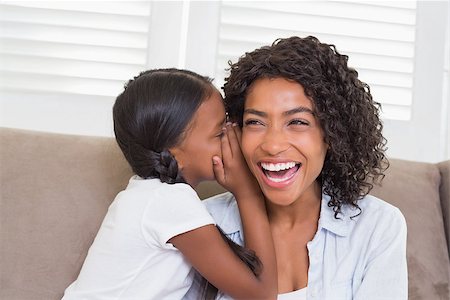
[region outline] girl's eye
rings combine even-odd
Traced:
[[[298,119],[294,119],[289,122],[289,125],[307,126],[309,125],[309,122],[308,122],[304,120]]]
[[[218,138],[222,138],[224,134],[224,133],[225,132],[221,131],[215,136]]]

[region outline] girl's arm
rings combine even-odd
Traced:
[[[224,240],[215,226],[208,225],[174,237],[169,240],[207,280],[223,292],[236,299],[277,299],[277,276],[275,252],[263,196],[255,179],[248,169],[246,162],[242,156],[238,140],[240,132],[236,127],[228,126],[222,141],[222,149],[223,163],[218,158],[214,157],[214,169],[217,180],[234,194],[238,203],[245,237],[245,246],[255,251],[262,264],[262,271],[257,277],[249,268],[231,249]]]

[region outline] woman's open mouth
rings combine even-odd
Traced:
[[[292,162],[273,163],[265,162],[260,162],[259,164],[264,175],[265,181],[271,186],[277,187],[281,187],[289,184],[293,178],[298,172],[302,164],[296,162],[290,161]]]

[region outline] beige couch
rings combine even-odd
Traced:
[[[96,233],[109,204],[119,190],[125,187],[131,172],[112,138],[104,138],[64,135],[0,128],[0,166],[1,170],[0,227],[0,299],[9,300],[47,300],[60,299],[65,288],[76,278],[87,251]],[[410,299],[450,299],[449,284],[450,174],[450,161],[434,164],[392,160],[382,187],[375,188],[373,193],[400,208],[408,222],[408,245],[409,289]],[[199,187],[201,198],[221,191],[213,182]]]

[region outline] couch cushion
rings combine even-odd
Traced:
[[[12,300],[17,299],[61,299],[63,291],[77,276],[86,254],[110,203],[117,193],[126,186],[131,172],[121,153],[112,138],[85,137],[43,133],[1,128],[0,133],[1,194],[0,203],[0,233],[1,237],[0,258],[0,299]]]
[[[406,218],[408,229],[407,253],[409,281],[409,299],[449,299],[449,260],[447,244],[444,231],[444,225],[440,200],[439,189],[441,176],[438,167],[434,164],[397,160],[393,159],[380,188],[378,185],[370,193],[398,207]]]

